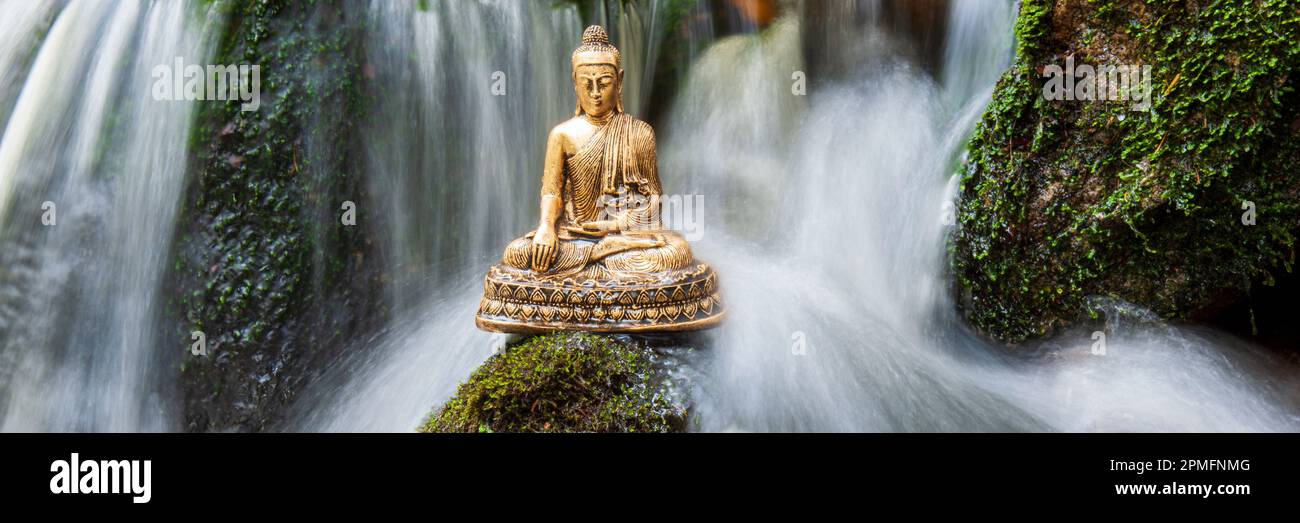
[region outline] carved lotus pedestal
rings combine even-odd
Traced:
[[[557,331],[577,331],[619,333],[689,331],[714,327],[723,319],[725,312],[720,296],[717,276],[707,264],[696,262],[682,269],[610,279],[585,278],[580,274],[559,278],[516,269],[504,264],[493,266],[485,277],[484,292],[476,318],[477,327],[488,331],[527,334]]]

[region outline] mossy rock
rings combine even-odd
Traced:
[[[675,432],[685,430],[686,409],[670,399],[650,348],[623,338],[587,334],[565,333],[532,337],[495,355],[482,365],[444,406],[434,412],[419,430],[432,433],[455,432]]]
[[[996,87],[991,104],[972,138],[960,186],[959,227],[951,247],[960,305],[970,324],[991,337],[1013,343],[1048,335],[1089,316],[1088,297],[1099,296],[1122,299],[1174,319],[1207,320],[1229,305],[1245,302],[1253,289],[1291,273],[1300,221],[1300,179],[1292,172],[1300,156],[1300,106],[1295,87],[1300,80],[1300,10],[1294,0],[1263,0],[1256,2],[1203,2],[1112,0],[1024,0],[1017,24],[1017,59]],[[1127,101],[1049,101],[1043,96],[1045,66],[1064,66],[1069,56],[1079,65],[1152,65],[1151,107],[1148,112],[1133,111]],[[1256,224],[1244,225],[1242,214],[1253,204]]]
[[[172,306],[178,319],[176,351],[183,351],[180,384],[184,399],[184,429],[191,431],[262,431],[275,424],[310,375],[341,355],[349,340],[379,323],[381,287],[376,282],[373,250],[362,227],[342,227],[338,218],[342,201],[364,202],[360,123],[371,86],[363,73],[365,14],[342,0],[227,0],[219,4],[227,19],[212,63],[259,65],[263,73],[258,111],[242,111],[239,102],[201,104],[190,138],[192,176],[183,201],[171,275]],[[205,332],[209,355],[189,354],[190,331]]]

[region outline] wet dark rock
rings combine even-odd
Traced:
[[[1013,343],[1048,335],[1096,312],[1086,306],[1089,296],[1106,296],[1136,304],[1166,317],[1198,321],[1251,312],[1238,306],[1292,272],[1300,223],[1300,179],[1293,172],[1300,155],[1300,139],[1293,124],[1300,115],[1300,100],[1294,88],[1300,79],[1300,14],[1292,2],[1232,3],[1151,3],[1129,0],[1025,0],[1017,24],[1017,60],[997,85],[993,100],[972,139],[961,183],[957,231],[951,248],[960,306],[969,323],[990,337]],[[1045,72],[1052,65],[1064,67],[1069,59],[1080,65],[1152,65],[1150,111],[1135,111],[1131,101],[1058,101],[1044,99]],[[1249,206],[1254,212],[1254,225],[1242,223]]]
[[[245,113],[238,102],[204,104],[191,136],[196,174],[186,192],[173,271],[173,307],[177,321],[177,350],[183,350],[181,387],[184,398],[184,429],[194,431],[258,431],[275,422],[306,379],[340,354],[345,341],[371,327],[383,313],[376,303],[375,270],[366,264],[370,247],[365,241],[365,209],[358,210],[358,226],[344,226],[340,220],[343,201],[363,202],[358,129],[364,97],[370,89],[360,72],[362,9],[345,9],[344,2],[247,1],[228,3],[229,13],[215,63],[261,65],[261,109]],[[207,338],[207,355],[190,354],[190,332],[199,329]]]

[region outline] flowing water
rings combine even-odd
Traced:
[[[573,38],[583,30],[576,8],[554,9],[546,2],[449,2],[424,12],[411,4],[377,0],[369,5],[372,28],[370,47],[379,51],[370,58],[378,77],[399,86],[377,106],[379,127],[370,133],[368,182],[376,205],[391,210],[392,220],[381,243],[391,249],[386,255],[398,315],[390,326],[357,349],[301,400],[293,428],[305,430],[410,430],[432,403],[444,397],[490,353],[492,337],[475,329],[472,319],[481,293],[481,274],[508,241],[537,219],[525,202],[536,199],[539,190],[521,180],[541,161],[549,125],[573,115],[569,62]],[[505,96],[495,96],[491,82],[504,81]]]
[[[788,85],[770,81],[797,67],[798,25],[790,19],[754,36],[739,36],[716,43],[699,63],[669,126],[663,169],[675,190],[711,197],[717,211],[698,253],[719,266],[731,308],[731,320],[707,337],[696,398],[701,430],[1295,430],[1298,421],[1287,391],[1295,382],[1260,372],[1268,365],[1258,353],[1222,337],[1171,327],[1113,304],[1107,356],[1090,355],[1090,332],[1072,333],[1013,357],[967,333],[955,316],[944,272],[944,216],[955,189],[954,164],[1000,73],[1010,64],[1013,5],[996,2],[953,2],[940,82],[895,56],[897,39],[869,31],[857,31],[838,48],[853,52],[860,69],[820,88],[804,107],[790,100]]]
[[[6,34],[6,39],[34,42],[46,16],[58,13],[39,46],[16,46],[6,61],[20,65],[34,51],[0,143],[0,380],[0,425],[4,430],[105,431],[174,430],[174,365],[169,365],[154,336],[162,326],[160,286],[186,174],[187,136],[194,103],[158,103],[151,99],[152,67],[182,57],[188,63],[206,63],[219,27],[215,13],[203,13],[199,2],[115,2],[75,1],[67,4],[45,3],[23,28],[28,34]]]
[[[665,33],[685,27],[689,74],[658,126],[661,168],[666,193],[703,196],[701,237],[692,244],[698,256],[718,267],[731,313],[723,327],[688,340],[697,348],[685,360],[699,431],[836,430],[1294,431],[1300,428],[1295,373],[1242,341],[1209,330],[1169,325],[1123,303],[1105,303],[1107,355],[1092,355],[1091,327],[1012,352],[972,335],[956,315],[945,270],[945,242],[962,148],[1011,57],[1015,5],[1004,1],[953,1],[936,70],[917,66],[908,36],[884,25],[880,0],[848,0],[827,27],[812,28],[797,7],[763,29],[727,11],[719,21],[704,0],[678,26],[668,27],[666,0],[652,0],[600,13],[622,50],[629,79],[624,103],[636,116],[649,105]],[[201,3],[0,2],[17,22],[0,39],[0,113],[7,121],[0,146],[0,417],[3,430],[177,430],[173,366],[155,338],[162,329],[159,288],[186,174],[184,140],[193,104],[144,103],[150,66],[180,56],[200,64],[212,53],[220,15],[201,12]],[[284,430],[410,431],[504,341],[473,327],[483,274],[509,240],[535,226],[541,160],[548,128],[573,114],[568,57],[583,26],[578,10],[545,2],[444,1],[425,11],[418,2],[375,1],[354,6],[368,17],[367,63],[381,86],[365,137],[367,205],[383,210],[374,231],[394,317],[383,329],[353,343],[344,357],[301,393]],[[823,79],[808,78],[808,96],[793,94],[794,72],[808,70],[807,31],[823,31],[835,46],[811,51],[844,68]],[[42,204],[57,204],[58,226],[41,226]]]
[[[688,360],[699,430],[1295,430],[1294,381],[1267,372],[1268,358],[1225,336],[1169,326],[1113,303],[1107,356],[1091,356],[1089,332],[1078,332],[1013,355],[968,333],[955,315],[944,272],[944,213],[955,190],[954,167],[999,75],[1010,64],[1015,7],[1010,2],[954,2],[938,80],[898,56],[899,38],[871,29],[838,33],[850,35],[841,47],[860,68],[806,97],[791,96],[791,72],[802,69],[801,20],[791,15],[762,30],[702,44],[688,81],[660,132],[661,169],[667,193],[704,196],[704,237],[695,244],[697,255],[718,266],[732,314],[725,326],[694,340],[700,349]],[[432,407],[444,401],[500,340],[474,330],[469,319],[478,300],[480,275],[507,239],[531,227],[543,126],[561,120],[563,107],[554,107],[552,120],[518,119],[518,113],[468,122],[474,135],[529,127],[508,150],[533,170],[479,172],[486,193],[472,193],[473,202],[504,206],[496,212],[521,213],[504,222],[515,228],[484,229],[461,217],[441,224],[489,241],[474,246],[475,257],[446,256],[435,272],[447,275],[421,307],[373,341],[377,349],[344,364],[304,403],[296,429],[410,431]],[[553,63],[567,51],[566,41],[520,31],[512,34],[545,42],[531,45],[533,63]],[[465,143],[469,151],[497,151],[501,142]],[[565,68],[546,79],[565,89]],[[527,101],[549,109],[556,99],[536,97]],[[874,2],[857,2],[866,13],[879,12]],[[434,98],[455,93],[429,90]]]

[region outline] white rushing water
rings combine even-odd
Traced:
[[[194,104],[152,100],[152,67],[182,57],[189,63],[205,63],[214,45],[219,16],[204,14],[200,2],[118,2],[74,1],[61,6],[44,39],[14,35],[28,42],[41,41],[0,140],[0,334],[0,426],[3,430],[100,431],[175,430],[174,369],[157,350],[162,298],[159,294],[185,178],[188,136]],[[26,46],[7,48],[6,63],[21,63]],[[29,32],[41,27],[41,11],[27,25]],[[53,222],[41,221],[50,211]]]
[[[1091,332],[1071,333],[1047,343],[1052,350],[1023,349],[1014,357],[967,334],[954,314],[944,273],[945,203],[954,191],[953,163],[990,95],[993,83],[1010,62],[1012,5],[1002,2],[953,2],[941,83],[890,55],[899,43],[863,30],[841,46],[866,55],[862,69],[816,91],[804,109],[789,101],[788,83],[772,86],[781,72],[797,69],[797,25],[787,21],[762,33],[718,41],[698,64],[667,132],[663,170],[674,189],[713,198],[713,226],[696,252],[717,264],[731,309],[730,321],[707,337],[696,398],[701,430],[852,430],[856,431],[1087,430],[1295,430],[1298,419],[1284,392],[1295,381],[1265,373],[1265,357],[1226,338],[1165,326],[1151,319],[1120,322],[1117,305],[1106,357],[1089,355]]]
[[[0,5],[0,13],[6,13],[5,32],[0,33],[0,129],[4,128],[13,105],[19,93],[28,68],[45,34],[61,6],[60,2],[35,2],[23,0],[1,0]]]
[[[731,312],[727,324],[696,339],[701,349],[689,363],[696,378],[693,396],[700,430],[914,431],[918,430],[1287,431],[1300,426],[1292,399],[1295,381],[1272,371],[1268,356],[1224,335],[1165,325],[1121,304],[1111,304],[1108,355],[1092,356],[1090,332],[1075,332],[1013,354],[982,341],[962,327],[948,293],[945,265],[945,204],[955,193],[954,165],[1000,74],[1010,63],[1015,6],[1009,2],[954,2],[938,81],[897,55],[899,39],[871,28],[841,31],[845,52],[868,53],[846,63],[864,64],[832,85],[816,85],[808,98],[791,95],[791,72],[803,69],[799,18],[790,15],[758,33],[728,37],[704,47],[660,135],[661,168],[667,193],[704,195],[705,237],[694,245],[698,256],[718,266]],[[465,127],[454,147],[416,153],[435,156],[456,149],[493,159],[449,172],[475,180],[458,195],[477,212],[509,213],[508,219],[493,222],[472,212],[465,219],[448,216],[420,225],[436,285],[416,286],[426,298],[411,313],[369,342],[378,348],[341,365],[301,404],[295,429],[409,431],[486,357],[497,340],[474,330],[471,317],[480,293],[479,278],[506,240],[531,226],[544,128],[562,119],[569,99],[566,57],[576,35],[577,19],[538,21],[532,6],[473,4],[462,7],[474,13],[455,34],[436,31],[461,13],[383,16],[384,32],[398,55],[414,52],[430,67],[462,72],[474,59],[432,50],[440,46],[471,49],[496,45],[493,51],[556,68],[533,70],[524,105],[542,110],[499,112],[473,86],[449,85],[424,90],[412,114],[449,99],[468,106],[446,106],[448,118]],[[388,164],[405,183],[464,184],[405,166]],[[478,40],[489,20],[504,18],[526,24],[498,39]],[[876,2],[862,0],[855,5],[873,17],[880,11]],[[428,204],[457,209],[457,202],[426,196]],[[474,256],[457,256],[447,242],[457,242]],[[400,147],[383,161],[408,161]],[[394,237],[412,242],[409,230]]]
[[[481,292],[481,274],[510,239],[523,233],[536,218],[527,202],[537,200],[538,187],[520,180],[540,163],[550,125],[571,116],[574,108],[568,67],[574,39],[583,30],[576,8],[555,9],[546,2],[449,2],[424,12],[413,3],[376,0],[369,5],[371,62],[380,81],[396,87],[375,106],[378,127],[368,134],[368,182],[376,206],[389,210],[383,241],[396,319],[372,340],[360,340],[351,357],[305,393],[291,426],[302,430],[411,430],[434,403],[450,396],[455,386],[491,353],[492,336],[476,330],[472,320]]]

